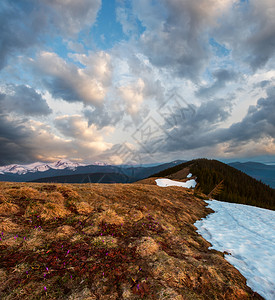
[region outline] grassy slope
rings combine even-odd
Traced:
[[[203,193],[208,194],[222,179],[224,185],[223,189],[219,195],[214,198],[218,200],[252,205],[273,210],[275,209],[275,190],[240,171],[216,160],[198,159],[196,160],[190,161],[166,170],[152,176],[153,177],[166,177],[177,180],[186,178],[186,174],[190,171],[196,177],[199,184],[199,188]]]
[[[138,184],[94,184],[72,185],[27,183],[0,183],[0,233],[2,232],[0,244],[0,299],[163,299],[263,299],[247,287],[245,278],[223,258],[223,254],[214,250],[208,250],[210,244],[195,232],[194,222],[211,212],[203,201],[194,197],[193,191],[177,187],[161,188],[154,185]]]

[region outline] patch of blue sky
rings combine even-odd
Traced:
[[[91,38],[98,48],[102,50],[106,50],[111,48],[117,43],[122,40],[127,38],[123,32],[122,26],[116,19],[116,0],[102,0],[102,5],[100,10],[98,13],[96,22],[91,29]]]
[[[102,5],[97,17],[96,23],[94,25],[91,30],[91,37],[98,48],[102,50],[107,50],[112,48],[121,41],[126,41],[130,39],[130,38],[123,30],[122,24],[119,21],[117,17],[117,8],[121,7],[121,3],[115,0],[102,0]],[[141,22],[137,19],[135,19],[135,27],[137,32],[139,36],[145,29],[141,24]],[[132,9],[132,5],[131,1],[123,1],[123,7],[129,14]]]
[[[212,37],[209,39],[209,43],[211,46],[212,50],[216,56],[220,57],[224,57],[229,55],[231,51],[228,49],[223,45],[219,43]]]
[[[46,38],[45,36],[46,51],[53,52],[55,53],[62,58],[67,58],[68,51],[66,43],[62,37],[63,36],[57,36],[55,37],[51,36],[47,36]]]

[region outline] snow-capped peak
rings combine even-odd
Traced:
[[[0,174],[11,173],[20,175],[25,174],[29,172],[33,173],[38,172],[44,172],[50,169],[63,169],[68,168],[73,170],[80,166],[85,166],[85,164],[76,163],[72,162],[69,160],[65,159],[61,159],[56,162],[52,163],[48,163],[36,162],[31,164],[25,165],[20,165],[14,164],[0,167]]]

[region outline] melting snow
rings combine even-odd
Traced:
[[[189,173],[187,176],[187,178],[191,178],[192,177],[192,173]]]
[[[196,231],[212,244],[212,248],[221,251],[226,251],[232,255],[225,255],[225,257],[230,263],[236,267],[247,280],[247,285],[264,297],[268,300],[275,299],[275,211],[260,208],[251,206],[213,200],[211,201],[206,201],[215,212],[204,219],[197,221],[194,225],[199,229]]]
[[[188,188],[195,187],[197,183],[196,182],[194,179],[184,182],[175,181],[168,179],[156,179],[156,184],[161,187],[178,186]]]

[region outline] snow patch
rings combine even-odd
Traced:
[[[175,181],[168,179],[156,179],[155,181],[157,185],[161,187],[178,186],[188,188],[194,188],[196,185],[197,184],[195,180],[194,179],[184,182]]]
[[[275,299],[275,211],[246,205],[211,200],[206,201],[211,209],[216,212],[209,215],[204,219],[197,221],[194,225],[199,229],[196,231],[212,244],[211,248],[222,252],[225,251],[231,254],[224,256],[232,265],[236,267],[247,280],[247,285],[266,299],[268,300]]]
[[[192,177],[192,173],[189,173],[187,176],[187,178],[191,178]]]

